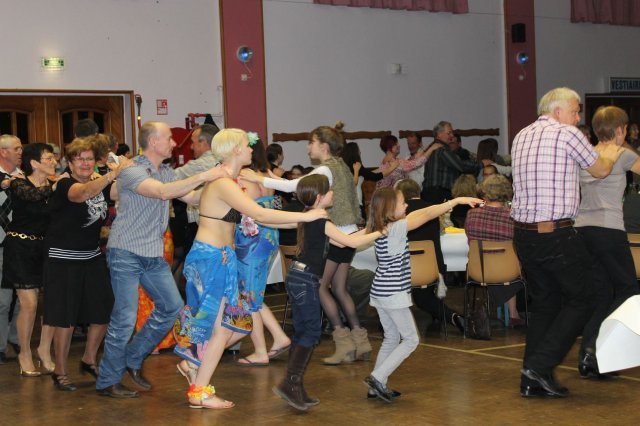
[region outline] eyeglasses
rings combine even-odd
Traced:
[[[76,157],[73,159],[79,162],[91,162],[95,161],[95,158],[93,157],[78,157],[80,156]]]
[[[43,156],[42,158],[41,156],[40,162],[45,161],[56,161],[55,158],[55,156]]]

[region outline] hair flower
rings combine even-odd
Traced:
[[[248,142],[249,140],[249,146],[253,146],[260,140],[259,135],[255,132],[247,132]]]

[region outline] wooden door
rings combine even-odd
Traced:
[[[83,96],[71,94],[67,95],[6,95],[0,96],[0,134],[8,133],[18,136],[23,143],[40,142],[52,143],[62,147],[73,140],[75,126],[80,119],[91,118],[97,123],[100,132],[114,135],[120,143],[125,143],[125,122],[132,120],[124,116],[124,104],[125,98],[121,95],[89,95]]]

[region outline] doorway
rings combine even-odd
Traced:
[[[81,119],[90,118],[96,122],[101,133],[111,134],[116,137],[119,143],[127,143],[135,153],[135,132],[133,111],[134,95],[133,91],[66,92],[46,91],[0,91],[0,134],[12,134],[18,136],[23,143],[40,142],[52,143],[62,148],[73,140],[75,124]]]
[[[617,93],[607,93],[603,94],[585,94],[585,111],[584,118],[585,124],[591,127],[591,120],[596,110],[601,106],[616,106],[626,111],[629,117],[630,122],[640,123],[640,93],[621,94]]]

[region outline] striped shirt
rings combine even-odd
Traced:
[[[585,169],[595,164],[598,155],[583,134],[576,127],[562,124],[548,116],[540,116],[537,121],[520,131],[514,139],[512,149],[513,202],[511,215],[516,222],[534,223],[575,217],[578,211],[579,199],[579,168]]]
[[[375,251],[378,263],[370,293],[370,297],[377,298],[388,297],[403,292],[411,292],[411,274],[409,246],[407,236],[407,221],[404,219],[394,222],[390,227],[388,236],[382,236],[375,241]]]
[[[138,186],[147,179],[155,179],[163,183],[168,183],[176,180],[175,174],[169,165],[161,163],[157,170],[144,154],[133,158],[135,165],[125,169],[120,173],[117,182],[119,201],[118,211],[110,232],[107,248],[116,248],[126,250],[143,257],[162,257],[164,250],[163,236],[168,224],[169,214],[169,201],[142,196],[137,191]]]

